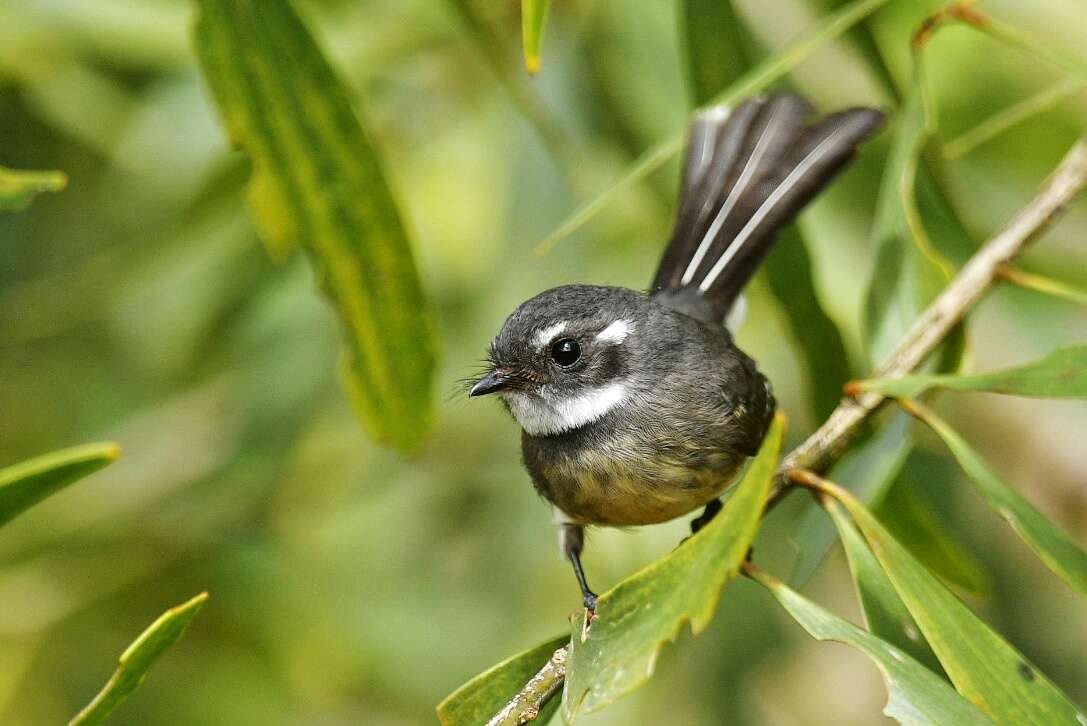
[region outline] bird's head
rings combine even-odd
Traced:
[[[526,432],[540,437],[577,429],[628,403],[633,393],[632,364],[640,354],[640,341],[646,316],[647,297],[623,288],[580,285],[569,285],[548,290],[523,303],[509,317],[489,348],[490,370],[471,387],[470,397],[497,393]]]

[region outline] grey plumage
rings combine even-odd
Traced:
[[[623,288],[572,285],[552,289],[524,303],[510,318],[496,342],[496,365],[503,366],[533,358],[524,342],[559,319],[568,323],[559,335],[581,338],[586,366],[562,376],[551,376],[541,392],[515,391],[506,395],[507,406],[514,396],[540,396],[534,405],[545,406],[545,397],[563,399],[621,380],[627,394],[621,403],[586,425],[545,436],[522,433],[523,458],[538,491],[576,523],[621,526],[655,523],[678,517],[716,497],[748,456],[755,454],[775,409],[767,382],[750,358],[737,348],[726,330],[669,309],[647,295]],[[615,320],[633,320],[631,334],[621,344],[593,343],[596,335]]]
[[[493,370],[474,385],[471,395],[497,392],[522,427],[523,459],[538,492],[556,507],[562,519],[564,550],[573,565],[588,608],[596,602],[581,568],[582,526],[589,524],[620,526],[648,524],[675,518],[706,504],[707,510],[692,526],[704,525],[720,506],[716,499],[759,446],[776,408],[769,383],[721,323],[771,245],[775,235],[852,157],[858,144],[878,127],[883,115],[871,109],[851,109],[805,125],[810,109],[801,97],[789,94],[750,100],[731,113],[719,108],[700,113],[692,125],[674,231],[649,294],[618,287],[567,285],[549,290],[523,303],[509,317],[489,350]]]

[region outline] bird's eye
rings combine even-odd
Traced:
[[[551,348],[551,357],[554,362],[563,367],[567,367],[572,365],[577,362],[581,355],[580,346],[576,340],[569,338],[564,338],[554,343]]]

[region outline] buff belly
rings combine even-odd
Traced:
[[[652,457],[643,458],[584,455],[538,463],[533,467],[535,484],[540,493],[575,523],[615,526],[635,526],[664,522],[694,511],[721,494],[734,479],[741,462],[730,455],[706,456],[705,466],[696,468]]]

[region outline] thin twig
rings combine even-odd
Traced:
[[[557,649],[548,661],[507,704],[502,710],[487,722],[487,726],[519,726],[535,719],[549,699],[560,691],[565,677],[566,663],[569,646],[564,646]]]
[[[919,317],[874,377],[897,378],[910,373],[931,354],[1001,275],[1007,264],[1017,257],[1023,249],[1054,221],[1074,197],[1087,186],[1087,136],[1083,136],[1070,150],[1033,199],[995,236],[991,239],[968,261],[940,295]],[[886,400],[878,394],[865,393],[853,398],[845,398],[817,431],[784,458],[778,470],[774,490],[768,506],[772,505],[794,486],[787,475],[804,469],[809,475],[825,472],[837,459],[869,415]],[[534,719],[549,699],[559,692],[565,677],[568,645],[555,651],[548,663],[488,722],[488,726],[508,726],[524,724]]]
[[[964,266],[944,290],[913,324],[886,361],[873,376],[877,378],[899,378],[915,370],[939,345],[1001,275],[1005,265],[1017,257],[1023,249],[1056,219],[1066,206],[1087,184],[1087,136],[1083,136],[1070,150],[1036,195],[1007,225],[1003,230],[985,244]],[[779,469],[773,502],[783,494],[786,482],[783,473],[791,469],[805,469],[820,473],[826,471],[856,434],[867,417],[885,401],[884,397],[874,393],[865,393],[853,398],[845,398],[818,429],[784,459]]]

